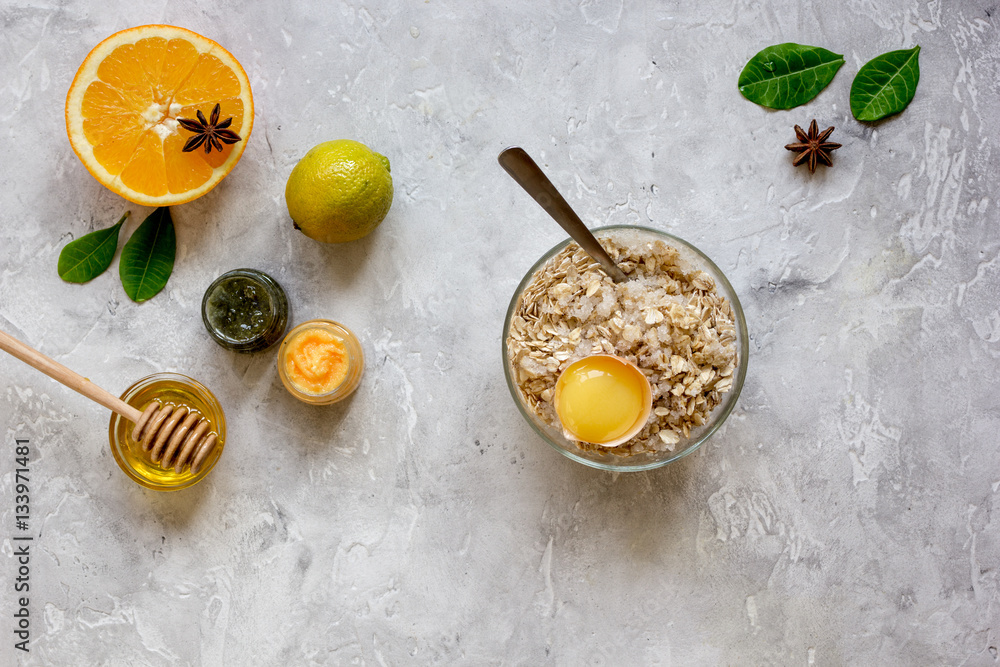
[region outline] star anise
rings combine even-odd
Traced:
[[[826,141],[835,128],[830,127],[820,133],[815,119],[810,123],[808,135],[800,126],[795,125],[794,129],[799,142],[786,145],[785,149],[800,153],[793,160],[793,165],[798,166],[807,161],[810,172],[814,172],[818,161],[828,166],[832,166],[830,153],[834,150],[840,148],[842,144]]]
[[[184,128],[196,134],[190,137],[182,149],[183,152],[191,152],[203,145],[206,153],[210,153],[213,147],[220,152],[224,149],[222,144],[233,144],[241,140],[241,137],[229,128],[232,122],[232,117],[219,121],[221,110],[220,104],[216,103],[208,121],[200,110],[196,110],[198,120],[178,118],[177,122]]]

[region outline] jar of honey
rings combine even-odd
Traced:
[[[203,385],[194,379],[178,373],[160,372],[143,378],[125,390],[121,397],[125,402],[139,410],[143,410],[153,400],[163,405],[184,406],[209,423],[211,429],[217,436],[217,444],[196,473],[189,467],[178,473],[173,468],[165,467],[151,461],[148,453],[132,436],[135,425],[117,413],[112,413],[109,426],[109,441],[113,456],[120,467],[130,479],[147,488],[159,491],[170,491],[190,487],[206,477],[212,470],[222,453],[226,439],[226,419],[222,408],[215,396]]]

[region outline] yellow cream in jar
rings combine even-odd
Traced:
[[[313,319],[296,326],[286,336],[279,349],[277,368],[280,379],[288,391],[298,400],[315,405],[325,405],[342,400],[353,393],[360,384],[364,367],[364,353],[359,339],[346,327],[331,320]]]
[[[290,340],[284,354],[285,371],[289,380],[301,391],[312,394],[324,394],[337,388],[347,376],[349,364],[348,352],[343,340],[326,329],[318,328],[304,329]]]

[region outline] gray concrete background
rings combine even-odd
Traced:
[[[954,2],[610,2],[202,3],[180,0],[149,9],[133,2],[31,2],[0,5],[0,327],[117,393],[151,371],[191,373],[217,393],[231,425],[226,452],[209,479],[188,491],[164,494],[143,490],[120,473],[107,447],[107,412],[8,356],[0,357],[0,588],[0,665],[341,665],[468,664],[997,665],[1000,526],[991,519],[1000,486],[1000,271],[997,6],[991,0]],[[532,152],[588,224],[639,223],[670,231],[697,244],[722,267],[740,295],[752,336],[749,379],[729,424],[695,455],[655,472],[615,475],[584,468],[549,449],[521,419],[504,384],[499,350],[503,317],[515,285],[539,255],[562,239],[562,231],[497,167],[496,153],[513,143]],[[90,177],[68,145],[62,116],[66,90],[86,52],[117,29],[159,21],[188,27],[220,42],[241,61],[253,86],[257,122],[240,165],[208,196],[174,208],[179,256],[167,290],[143,305],[129,301],[113,269],[85,286],[64,284],[55,272],[61,246],[132,211],[127,234],[150,212],[121,200]],[[270,272],[288,291],[295,321],[328,316],[356,330],[368,356],[367,376],[352,401],[326,409],[299,404],[280,386],[273,351],[247,357],[225,352],[208,338],[198,317],[202,292],[219,273],[245,265]],[[311,145],[333,138],[355,138],[390,157],[395,203],[381,228],[360,242],[326,248],[294,231],[282,200],[286,175]],[[735,82],[744,63],[761,48],[788,40],[843,52],[847,62],[829,87],[805,107],[777,113],[740,97]],[[921,45],[917,96],[903,114],[872,125],[852,120],[848,93],[857,68],[878,53]],[[14,651],[14,438],[31,440],[31,652]],[[831,169],[794,169],[784,145],[814,117],[842,144]]]

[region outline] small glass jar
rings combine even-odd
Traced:
[[[332,320],[316,319],[299,324],[288,333],[279,349],[277,364],[279,377],[288,391],[299,400],[314,405],[326,405],[341,401],[355,391],[360,383],[364,367],[364,354],[359,339],[348,328]],[[330,387],[326,387],[317,392],[296,382],[289,372],[289,356],[295,348],[297,338],[312,331],[329,334],[342,344],[345,352],[347,367],[346,373],[341,381]]]
[[[253,269],[237,269],[228,272],[216,279],[205,292],[202,304],[202,317],[206,328],[214,340],[227,349],[238,352],[254,352],[264,350],[279,341],[284,333],[288,319],[288,302],[285,292],[277,282],[264,272]]]
[[[112,413],[109,428],[109,440],[113,456],[120,467],[132,480],[147,488],[160,491],[179,490],[193,485],[208,475],[220,457],[225,444],[226,434],[226,420],[221,406],[211,392],[196,380],[180,374],[164,372],[147,376],[126,389],[121,397],[125,402],[141,411],[153,400],[163,404],[184,405],[208,421],[219,440],[197,473],[192,474],[189,466],[179,474],[172,468],[164,468],[151,461],[141,445],[132,438],[134,424],[116,413]]]

